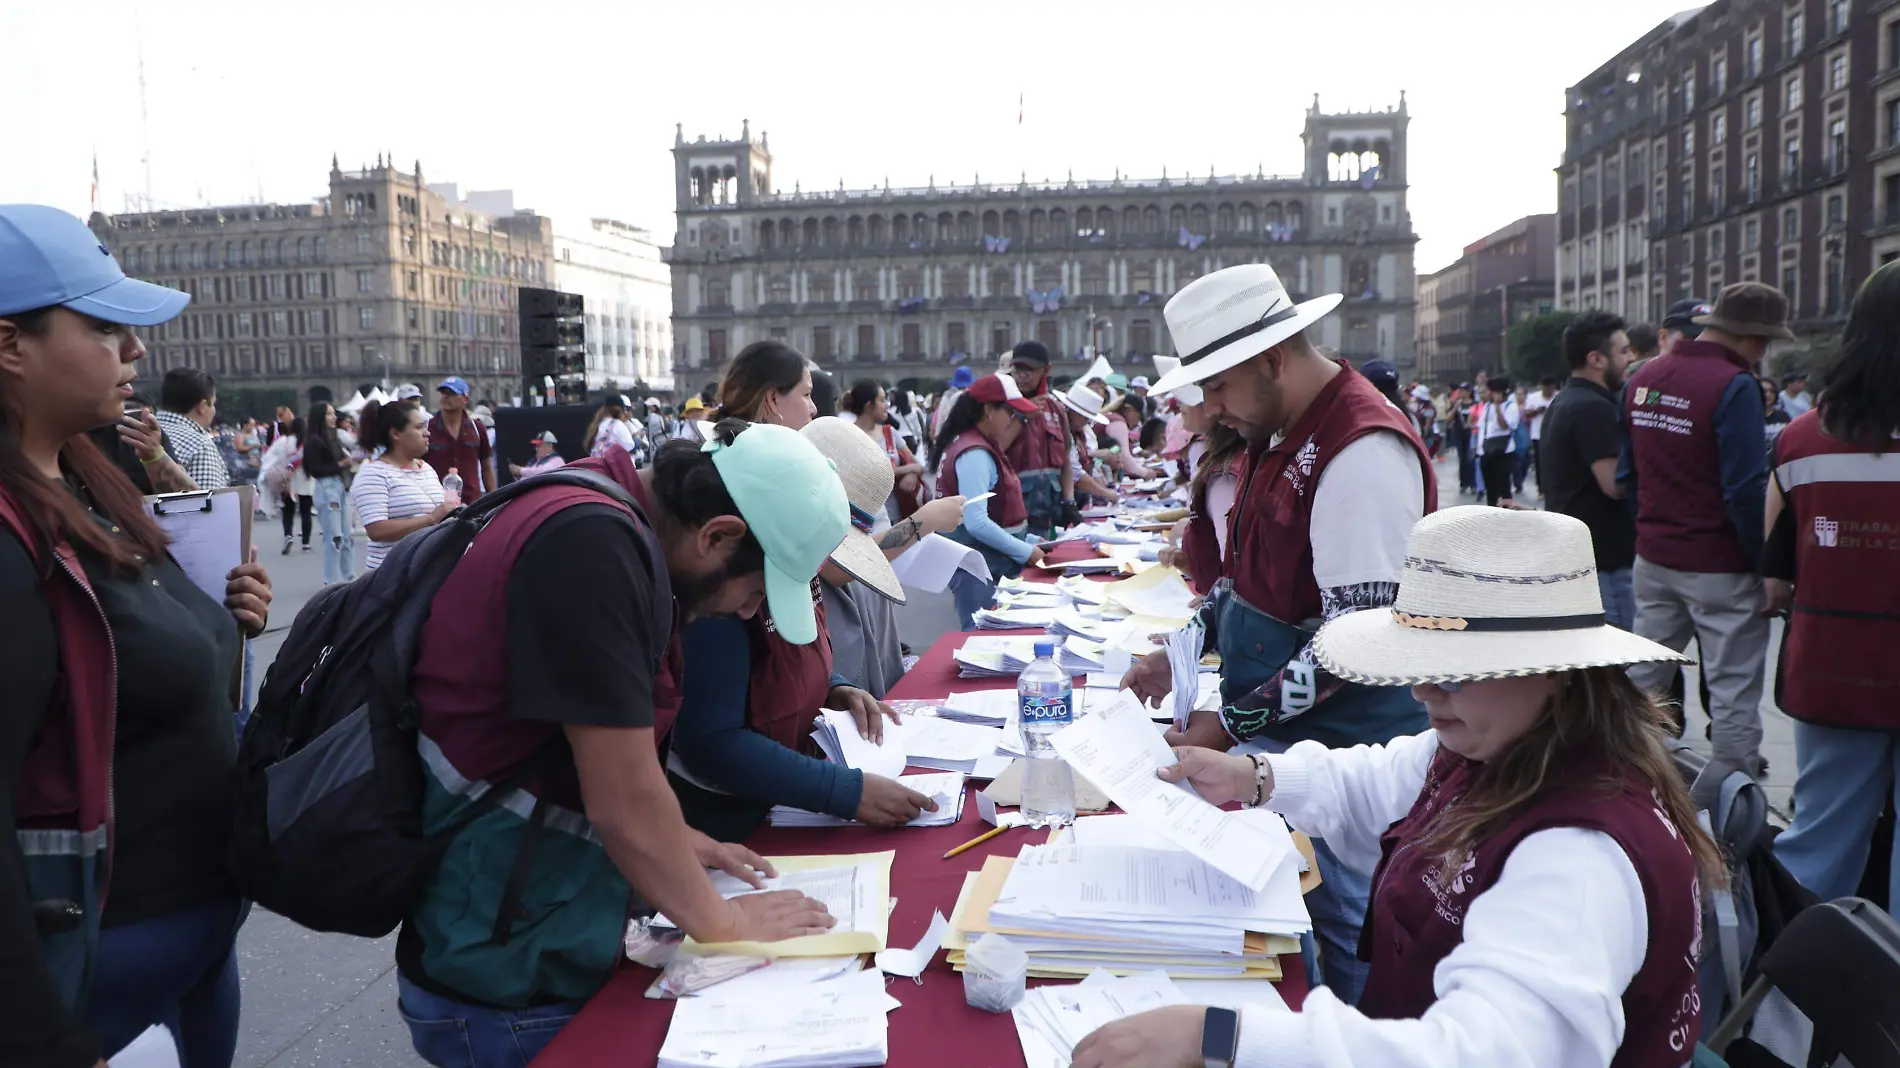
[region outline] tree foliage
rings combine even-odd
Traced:
[[[1562,379],[1568,376],[1568,364],[1563,352],[1563,332],[1578,316],[1570,312],[1554,312],[1513,323],[1507,334],[1507,366],[1512,378],[1519,383],[1533,384],[1547,376]]]

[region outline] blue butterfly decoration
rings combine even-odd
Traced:
[[[1046,291],[1039,292],[1031,288],[1027,294],[1033,311],[1040,314],[1046,314],[1060,311],[1063,290],[1062,286],[1058,285]]]
[[[1197,250],[1208,238],[1204,235],[1197,235],[1190,232],[1185,226],[1179,229],[1177,240],[1178,245],[1192,251]]]

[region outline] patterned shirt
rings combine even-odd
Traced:
[[[156,420],[169,438],[173,458],[186,472],[201,490],[221,489],[230,485],[230,472],[222,452],[212,434],[187,416],[177,413],[161,411],[156,413]]]

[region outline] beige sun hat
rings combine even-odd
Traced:
[[[853,421],[838,417],[825,417],[812,420],[799,432],[832,462],[849,500],[852,523],[842,542],[830,555],[830,560],[856,579],[896,603],[906,603],[906,594],[888,559],[869,533],[894,489],[894,472],[886,451]]]
[[[1101,414],[1103,406],[1103,399],[1083,383],[1078,382],[1065,392],[1057,395],[1062,404],[1072,411],[1085,417],[1097,425],[1107,425],[1108,419]]]
[[[1421,519],[1409,534],[1397,600],[1393,607],[1364,610],[1334,619],[1318,631],[1314,650],[1324,668],[1339,677],[1371,686],[1395,686],[1537,675],[1574,669],[1648,662],[1689,662],[1685,656],[1605,622],[1589,528],[1573,517],[1545,511],[1516,511],[1474,505],[1444,509]]]
[[[1252,359],[1323,318],[1340,304],[1344,296],[1334,293],[1295,303],[1270,264],[1233,265],[1192,281],[1167,301],[1163,313],[1169,333],[1182,364],[1161,377],[1153,386],[1154,393],[1171,393],[1184,385],[1196,383]]]

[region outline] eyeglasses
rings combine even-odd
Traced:
[[[1447,694],[1456,694],[1462,689],[1463,681],[1452,681],[1437,682],[1430,684]]]

